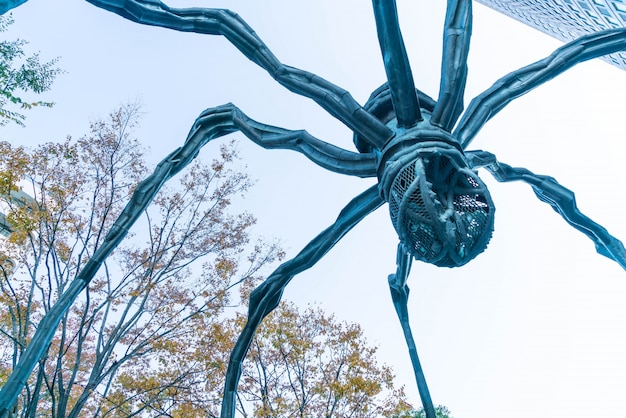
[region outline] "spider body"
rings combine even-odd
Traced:
[[[439,138],[426,129],[409,130],[392,142],[383,155],[381,166],[379,188],[384,200],[388,202],[392,222],[402,243],[415,259],[442,267],[457,267],[466,264],[486,248],[493,231],[495,209],[490,195],[485,185],[475,171],[471,170],[462,151]],[[443,136],[444,132],[434,131]]]
[[[432,99],[418,90],[418,95],[426,105],[420,108],[421,119],[414,126],[407,128],[399,127],[387,85],[373,93],[365,108],[387,125],[394,133],[392,138],[382,147],[377,172],[381,197],[388,203],[392,222],[401,242],[415,259],[441,267],[459,267],[470,261],[486,248],[493,231],[495,207],[486,186],[470,166],[458,140],[448,131],[430,122],[434,104]],[[355,145],[363,151],[372,151],[355,135]]]

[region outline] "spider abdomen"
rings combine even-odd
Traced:
[[[415,259],[443,267],[456,267],[466,264],[485,249],[491,237],[493,229],[495,208],[487,188],[475,172],[469,168],[462,151],[446,142],[435,140],[422,140],[412,143],[400,142],[386,150],[379,172],[381,193],[388,203],[393,224],[400,238]]]

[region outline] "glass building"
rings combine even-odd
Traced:
[[[507,15],[519,21],[565,42],[570,41],[586,34],[602,30],[626,26],[626,0],[478,0],[478,2]],[[603,59],[614,65],[626,70],[626,52],[605,56]]]

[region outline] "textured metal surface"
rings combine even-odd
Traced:
[[[387,197],[392,222],[406,248],[415,259],[442,267],[456,267],[464,265],[485,250],[493,231],[495,208],[488,190],[480,178],[468,168],[457,149],[431,146],[421,150],[418,157],[413,159],[396,174]]]

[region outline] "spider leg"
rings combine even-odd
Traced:
[[[372,177],[377,175],[378,157],[372,153],[361,153],[351,152],[317,139],[304,130],[293,131],[260,123],[251,119],[231,103],[205,110],[197,119],[192,130],[192,134],[205,138],[213,138],[236,131],[240,131],[257,144],[266,149],[291,149],[301,153],[320,166],[334,172],[361,177]]]
[[[373,5],[379,42],[392,99],[393,106],[399,127],[411,127],[423,119],[420,110],[419,101],[416,92],[413,78],[399,25],[396,4],[396,0],[373,0]]]
[[[489,171],[498,182],[507,182],[520,180],[530,184],[538,198],[542,201],[547,203],[572,226],[586,235],[594,242],[597,252],[618,263],[622,268],[626,269],[626,250],[621,241],[609,234],[607,230],[580,212],[576,205],[574,192],[559,184],[553,177],[535,174],[524,168],[516,168],[497,161],[495,155],[484,151],[470,151],[465,154],[473,167],[483,167]]]
[[[4,14],[10,10],[19,6],[27,1],[28,0],[9,0],[7,1],[3,1],[0,5],[0,15]]]
[[[584,36],[563,46],[544,59],[512,72],[499,80],[491,87],[472,100],[467,110],[461,119],[454,133],[465,150],[474,137],[486,122],[514,99],[527,93],[531,90],[562,73],[578,63],[626,49],[626,28],[608,30]]]
[[[443,39],[443,51],[441,75],[441,79],[438,99],[431,117],[431,123],[450,132],[463,110],[463,99],[467,76],[467,59],[469,51],[472,26],[472,2],[468,0],[448,0]]]
[[[407,281],[412,262],[412,257],[405,248],[403,243],[399,243],[397,253],[397,268],[396,273],[388,276],[389,285],[394,306],[400,322],[409,351],[420,396],[424,410],[426,414],[426,418],[436,418],[436,415],[430,394],[418,356],[417,350],[410,326],[407,306],[409,293],[409,289]]]
[[[234,418],[237,387],[241,373],[241,365],[246,355],[255,332],[261,322],[279,303],[285,288],[295,275],[311,267],[316,263],[349,231],[365,217],[384,203],[378,191],[378,186],[374,185],[355,198],[342,210],[334,224],[322,232],[305,246],[303,250],[292,259],[282,264],[258,287],[251,293],[248,312],[248,320],[237,341],[231,354],[225,384],[221,415],[222,418]]]
[[[231,10],[203,8],[172,8],[157,0],[87,0],[99,8],[105,9],[137,23],[162,27],[180,31],[223,36],[228,40],[249,59],[264,69],[281,84],[293,92],[312,99],[333,116],[346,125],[375,148],[380,149],[393,134],[390,129],[362,108],[347,91],[311,73],[281,63],[245,21]]]

